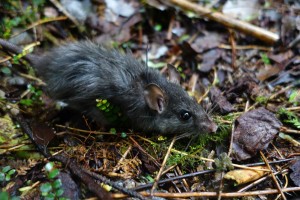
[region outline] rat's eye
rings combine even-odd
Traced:
[[[180,115],[181,119],[186,121],[186,120],[190,119],[192,115],[191,114],[191,113],[185,110],[182,110],[180,113]]]

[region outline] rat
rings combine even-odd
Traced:
[[[96,107],[96,99],[105,99],[114,105],[118,106],[129,120],[130,126],[135,130],[148,133],[167,134],[175,134],[184,136],[191,136],[203,133],[216,132],[217,126],[202,107],[191,97],[187,93],[176,81],[169,80],[155,69],[150,68],[136,60],[130,53],[122,53],[115,49],[105,47],[90,41],[80,41],[59,46],[54,48],[48,52],[41,56],[27,54],[25,57],[33,66],[38,74],[46,84],[46,91],[51,98],[64,102],[71,108],[77,110],[98,122],[105,125],[110,125],[100,109]],[[0,45],[5,49],[17,53],[21,53],[22,49],[6,40],[0,39]]]

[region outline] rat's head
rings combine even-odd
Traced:
[[[155,116],[151,126],[157,131],[164,134],[173,134],[189,136],[192,135],[196,135],[202,133],[207,133],[216,132],[217,126],[211,119],[202,107],[181,88],[180,85],[168,82],[168,83],[161,86],[153,83],[148,84],[144,89],[144,95],[145,101],[147,105]]]

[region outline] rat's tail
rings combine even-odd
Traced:
[[[23,51],[23,49],[12,43],[6,40],[0,38],[0,45],[2,48],[2,49],[12,52],[16,54],[21,54]],[[37,61],[38,60],[38,56],[36,56],[31,54],[28,54],[24,55],[24,58],[29,62],[34,65]]]

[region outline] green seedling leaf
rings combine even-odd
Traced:
[[[20,102],[20,104],[27,106],[31,106],[33,104],[33,100],[29,99],[21,99]]]
[[[10,200],[19,200],[21,199],[17,196],[13,196],[13,198],[12,196]],[[1,198],[0,197],[0,199],[1,199]]]
[[[55,194],[51,193],[49,193],[45,198],[45,200],[54,200],[55,198]]]
[[[0,199],[3,200],[9,200],[9,196],[8,192],[4,191],[0,192]]]
[[[7,75],[11,75],[12,74],[11,70],[7,67],[2,67],[1,70],[1,72]]]
[[[154,180],[149,174],[144,177],[148,180],[148,181],[152,183],[153,181],[154,183]]]
[[[63,195],[64,191],[63,189],[58,189],[56,192],[56,196],[58,197]]]
[[[0,175],[0,182],[3,182],[5,179],[5,174],[1,172]],[[1,199],[1,198],[0,197],[0,199]]]
[[[115,128],[111,128],[109,131],[110,133],[114,134],[118,133],[117,132]]]
[[[50,162],[45,165],[45,170],[48,172],[52,171],[54,167],[54,163],[52,162]]]
[[[11,169],[8,173],[9,175],[13,175],[16,171],[15,169]]]
[[[3,173],[7,173],[10,169],[11,171],[11,167],[9,166],[5,166],[2,170]]]
[[[19,59],[20,59],[16,54],[15,57],[14,55],[12,59],[14,64],[20,64]]]
[[[154,26],[154,30],[157,31],[161,31],[162,29],[162,25],[161,24],[157,24]]]
[[[264,64],[269,65],[271,63],[266,53],[261,53],[260,55]]]
[[[122,138],[126,138],[127,136],[128,135],[124,132],[122,132],[121,135]]]
[[[7,181],[10,181],[11,177],[12,176],[7,174],[5,177],[6,182]]]
[[[57,169],[53,169],[50,173],[49,171],[48,178],[51,179],[52,179],[58,176],[59,174],[59,170]]]
[[[45,183],[40,186],[40,191],[41,191],[43,196],[49,195],[48,194],[51,190],[52,192],[52,185],[49,183]]]
[[[53,183],[53,187],[56,188],[60,188],[62,185],[61,179],[56,179]]]

